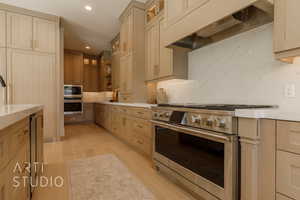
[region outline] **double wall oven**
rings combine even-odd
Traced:
[[[167,105],[164,105],[153,108],[153,115],[152,119],[154,139],[153,157],[157,170],[184,186],[194,194],[205,199],[224,200],[239,200],[239,152],[240,150],[237,131],[238,127],[238,119],[234,117],[234,110],[237,108],[251,108],[256,106],[228,105],[174,106]]]
[[[72,114],[82,114],[83,112],[83,87],[80,85],[65,85],[64,88],[64,113],[65,115]]]

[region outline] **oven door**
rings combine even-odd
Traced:
[[[80,85],[64,85],[64,96],[67,97],[82,97],[83,95],[83,90],[82,92],[83,88],[82,90],[83,87]]]
[[[154,159],[169,168],[212,195],[223,200],[236,200],[238,196],[238,143],[237,136],[227,135],[205,130],[172,125],[163,122],[153,121],[154,139],[154,150],[153,155]]]
[[[64,105],[64,113],[65,115],[72,114],[82,114],[83,112],[83,102],[80,100],[65,100]]]

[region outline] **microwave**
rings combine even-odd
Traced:
[[[77,97],[82,98],[83,96],[83,86],[81,85],[64,85],[64,97],[66,98],[70,98]]]

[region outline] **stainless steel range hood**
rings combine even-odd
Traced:
[[[200,48],[213,43],[233,36],[252,29],[265,24],[269,23],[273,21],[274,11],[274,5],[265,0],[262,0],[240,11],[235,13],[212,24],[172,44],[171,47],[177,46],[193,50]]]

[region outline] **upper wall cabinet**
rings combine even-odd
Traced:
[[[165,0],[165,12],[166,28],[164,31],[166,35],[166,38],[164,42],[165,46],[168,46],[181,39],[209,25],[254,3],[258,0],[226,0],[226,6],[224,6],[224,2],[219,0]]]
[[[50,21],[25,15],[13,13],[7,13],[7,43],[8,47],[18,49],[28,50],[32,50],[40,52],[51,53],[56,53],[56,34],[57,26],[55,22]]]
[[[69,85],[83,85],[83,54],[81,53],[70,51],[65,51],[64,58],[64,84]]]
[[[56,47],[55,43],[56,39],[56,23],[50,21],[37,18],[34,18],[33,21],[33,48],[35,51],[51,53],[55,53]]]
[[[13,48],[19,49],[32,50],[33,40],[33,18],[29,16],[13,13],[7,13],[7,43],[8,47]]]
[[[121,56],[126,56],[132,53],[133,48],[133,33],[133,12],[131,9],[125,17],[124,15],[123,21],[121,27],[120,37],[121,39]]]
[[[6,13],[4,11],[0,11],[0,47],[5,47],[6,45]]]
[[[300,15],[299,10],[300,4],[300,0],[275,0],[275,8],[274,31],[274,48],[275,54],[277,58],[287,62],[292,62],[294,56],[300,56],[300,19],[299,21]]]

